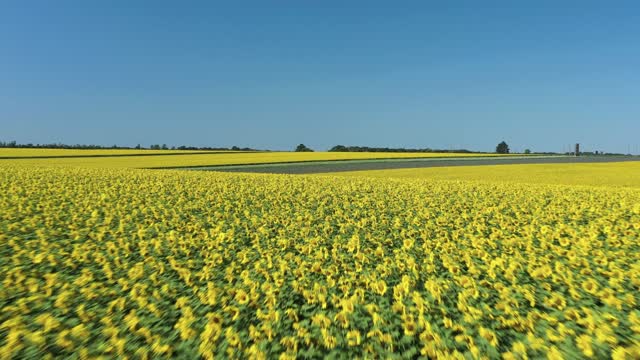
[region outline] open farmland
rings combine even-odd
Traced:
[[[640,244],[640,189],[632,187],[554,185],[510,182],[449,179],[367,177],[269,175],[163,170],[63,168],[33,167],[31,161],[0,162],[0,281],[0,357],[144,357],[321,358],[406,358],[425,357],[478,358],[636,358],[640,356]],[[626,183],[637,164],[626,164],[611,173]],[[576,179],[588,178],[592,168],[573,172]],[[47,164],[64,163],[72,159],[57,159]]]
[[[253,1],[176,2],[5,1],[0,10],[0,360],[321,360],[640,360],[640,2],[628,1],[462,1]]]
[[[71,167],[94,168],[172,168],[218,166],[223,165],[238,165],[280,163],[294,163],[320,161],[355,160],[370,159],[401,159],[424,158],[441,158],[510,156],[508,155],[461,153],[398,153],[392,152],[388,153],[378,152],[253,152],[204,152],[195,154],[188,152],[177,155],[169,152],[160,156],[137,156],[133,154],[129,156],[91,157],[72,156],[61,158],[35,158],[13,159],[0,159],[0,164],[14,164],[35,167]],[[47,150],[39,150],[42,154],[46,154]],[[37,156],[37,151],[31,157]]]

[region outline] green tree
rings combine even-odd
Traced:
[[[499,143],[496,148],[496,153],[501,154],[508,154],[510,150],[508,144],[504,141],[503,141]]]
[[[298,152],[313,152],[313,150],[307,147],[303,144],[299,144],[296,148],[295,151]]]
[[[529,149],[525,149],[524,152],[524,154],[530,154],[531,152],[531,150]]]
[[[346,152],[350,150],[345,146],[341,145],[337,145],[335,146],[328,151],[331,152]]]

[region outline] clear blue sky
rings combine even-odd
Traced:
[[[516,150],[564,151],[570,143],[581,142],[585,149],[640,152],[640,4],[636,1],[450,1],[222,1],[20,1],[4,1],[0,13],[0,140],[39,143],[61,142],[129,145],[158,143],[291,149],[300,142],[321,151],[337,144],[400,147],[465,148],[490,151],[503,138]]]

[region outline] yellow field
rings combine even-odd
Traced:
[[[0,172],[0,358],[92,357],[167,358],[353,358],[490,358],[521,359],[636,358],[640,357],[640,189],[422,179],[234,174],[167,170],[56,168],[29,167],[3,164]],[[575,178],[589,177],[590,171]]]
[[[242,153],[208,154],[152,156],[135,156],[104,158],[73,158],[0,160],[0,164],[17,164],[35,167],[73,167],[96,168],[143,168],[220,165],[251,164],[310,161],[336,160],[408,158],[457,157],[480,156],[477,154],[433,153],[398,153],[318,152],[299,153],[293,152],[265,152],[263,153]],[[505,156],[496,154],[483,154],[481,156]]]
[[[126,149],[52,149],[13,148],[0,148],[0,157],[40,157],[63,156],[73,157],[80,156],[92,156],[99,155],[103,156],[110,155],[124,155],[147,154],[168,154],[185,152],[188,153],[207,152],[208,151],[186,150],[148,150]]]
[[[344,172],[332,173],[331,176],[362,177],[389,178],[408,178],[417,179],[440,180],[485,181],[494,182],[523,183],[605,186],[640,187],[640,162],[619,162],[617,163],[566,164],[537,164],[515,165],[475,166],[443,167],[404,169],[365,171]],[[328,174],[318,174],[324,176]]]

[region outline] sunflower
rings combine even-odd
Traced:
[[[349,327],[350,321],[349,322],[349,317],[348,315],[349,313],[342,310],[335,315],[334,320],[337,323],[343,328],[345,328]]]
[[[337,340],[335,336],[331,335],[329,331],[326,329],[321,329],[322,340],[323,342],[324,347],[330,350],[335,348],[337,345]]]
[[[598,290],[598,284],[593,278],[589,278],[589,279],[582,283],[582,289],[586,291],[588,293],[592,295],[596,294]]]
[[[383,296],[387,291],[387,285],[385,281],[381,279],[379,280],[374,282],[372,286],[375,293],[376,293],[381,296]]]
[[[575,339],[576,345],[586,357],[590,357],[589,358],[594,356],[594,352],[592,346],[592,340],[590,336],[586,334],[584,334]]]
[[[361,341],[361,336],[359,331],[357,330],[352,330],[348,332],[347,333],[346,338],[348,346],[356,346],[360,345]]]
[[[562,354],[558,349],[556,346],[551,346],[548,351],[547,354],[547,359],[550,360],[564,360],[564,358]]]
[[[495,333],[487,328],[481,327],[479,329],[479,335],[487,341],[491,346],[496,347],[498,346],[498,339]]]
[[[236,332],[234,328],[230,327],[228,327],[225,331],[225,338],[228,344],[232,347],[239,347],[241,343],[240,337],[238,333]]]
[[[236,292],[235,299],[240,305],[246,305],[249,301],[249,295],[242,289],[241,289]]]
[[[287,337],[283,337],[280,341],[280,344],[284,347],[289,351],[295,353],[298,351],[298,342],[296,338],[292,336],[285,336]]]
[[[409,336],[413,336],[416,334],[417,328],[418,327],[415,321],[412,316],[407,316],[403,322],[404,335]]]

